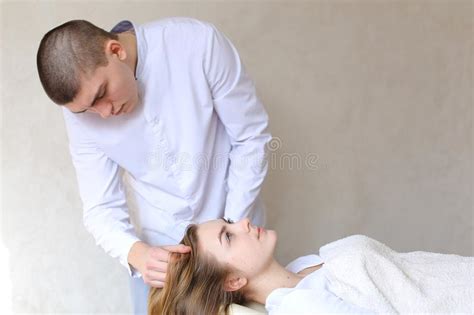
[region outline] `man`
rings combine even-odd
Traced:
[[[69,21],[49,31],[42,39],[37,56],[38,73],[44,89],[53,102],[62,106],[70,143],[70,151],[75,168],[84,209],[84,224],[100,246],[124,265],[132,277],[131,285],[135,313],[145,313],[148,286],[160,287],[164,285],[169,252],[187,252],[189,248],[177,245],[189,223],[224,217],[238,220],[247,216],[257,225],[264,225],[264,208],[258,194],[267,171],[265,148],[271,137],[268,131],[268,116],[257,96],[253,82],[247,75],[237,51],[230,41],[210,23],[186,17],[171,17],[140,25],[127,21],[120,22],[109,33],[86,21],[80,20]],[[126,172],[132,189],[131,194],[136,204],[136,215],[130,219],[124,188],[121,178],[122,171]]]

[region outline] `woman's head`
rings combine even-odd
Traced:
[[[240,286],[244,286],[262,272],[273,261],[273,254],[276,243],[276,232],[252,225],[248,219],[243,219],[235,223],[222,219],[209,221],[199,225],[198,230],[198,242],[200,250],[207,253],[216,259],[220,265],[228,267],[232,272],[227,281],[226,285],[230,285],[229,281],[240,276]],[[227,287],[227,289],[235,289],[235,287]]]
[[[234,223],[220,219],[206,222],[198,225],[190,225],[181,243],[191,247],[191,252],[184,254],[173,253],[169,262],[165,287],[161,290],[152,287],[149,297],[149,314],[217,314],[222,311],[227,311],[229,305],[233,303],[244,303],[246,293],[253,279],[271,263],[276,240],[275,232],[252,226],[247,219]]]

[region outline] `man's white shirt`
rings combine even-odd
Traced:
[[[258,196],[268,167],[266,159],[266,144],[272,139],[268,129],[268,116],[256,93],[254,83],[248,75],[236,49],[227,37],[210,23],[186,17],[172,17],[140,25],[124,20],[113,28],[112,33],[134,28],[137,40],[137,67],[136,72],[140,101],[133,112],[103,119],[98,114],[88,113],[75,114],[63,108],[70,145],[70,151],[77,176],[80,195],[83,202],[85,226],[97,242],[110,256],[118,258],[132,276],[139,276],[138,272],[129,266],[127,257],[131,247],[136,241],[143,240],[152,245],[161,245],[168,240],[180,241],[187,225],[193,222],[200,222],[225,216],[237,220],[248,216],[255,224],[263,225],[265,220],[263,204]],[[122,176],[123,169],[127,174],[132,190],[130,194],[136,202],[135,228],[131,223]]]

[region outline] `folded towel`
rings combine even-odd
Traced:
[[[255,302],[251,302],[245,305],[234,304],[231,304],[230,308],[229,315],[234,315],[247,314],[258,315],[267,314],[266,310],[264,305]]]
[[[320,248],[320,255],[324,261],[324,265],[329,281],[330,290],[344,300],[364,308],[380,313],[474,313],[473,301],[474,273],[474,257],[432,253],[419,251],[406,253],[399,253],[379,242],[363,235],[353,235],[328,244]]]

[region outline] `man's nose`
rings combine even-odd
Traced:
[[[93,107],[92,106],[93,111],[97,113],[103,118],[107,118],[111,115],[112,111],[112,104],[107,102],[100,102]]]

